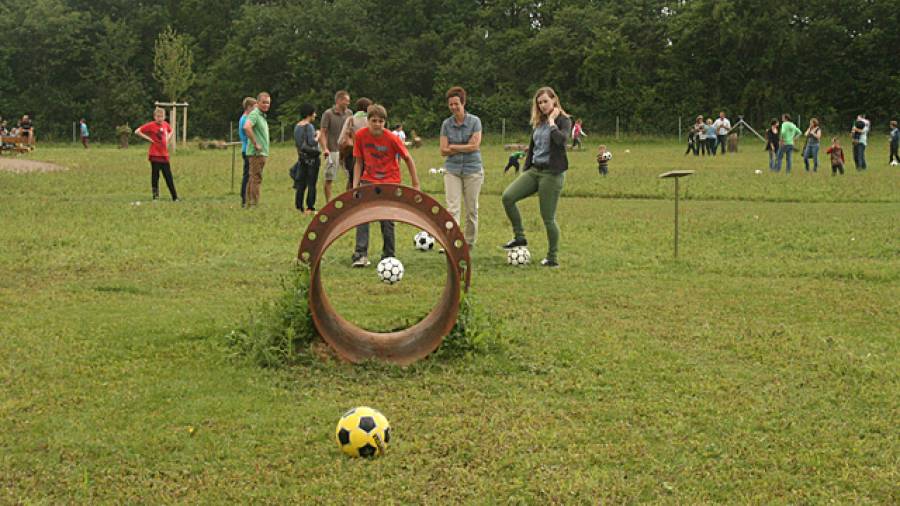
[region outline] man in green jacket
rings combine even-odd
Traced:
[[[791,116],[786,113],[782,115],[782,123],[780,131],[780,138],[777,161],[774,171],[780,172],[782,164],[782,158],[786,157],[787,161],[785,174],[791,173],[792,163],[792,153],[794,146],[794,139],[803,133],[795,124],[791,122]]]

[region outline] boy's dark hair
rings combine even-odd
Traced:
[[[367,111],[368,107],[373,103],[369,98],[364,97],[360,97],[356,102],[356,111]]]
[[[857,120],[855,124],[856,128],[860,129],[864,129],[865,127],[865,122],[861,120]]]
[[[465,90],[459,86],[453,86],[447,91],[446,96],[448,100],[452,97],[458,97],[462,105],[466,105],[466,99],[467,95]]]
[[[778,120],[777,118],[772,118],[770,124],[771,125],[777,125],[779,121]]]
[[[299,111],[301,118],[305,118],[316,112],[315,108],[312,104],[308,103],[303,103],[300,107]]]
[[[890,122],[890,126],[893,127],[897,127],[898,123],[896,120],[891,120]]]

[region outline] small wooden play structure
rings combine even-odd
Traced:
[[[28,153],[34,149],[34,143],[30,141],[29,136],[2,136],[0,139],[0,154],[11,153],[15,154]]]

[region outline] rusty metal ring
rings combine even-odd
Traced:
[[[364,185],[339,195],[316,214],[305,231],[299,247],[298,259],[310,266],[309,308],[316,328],[325,341],[344,359],[355,362],[376,358],[403,365],[417,361],[434,351],[454,326],[459,308],[461,289],[468,290],[471,274],[471,265],[469,248],[458,225],[450,213],[432,197],[411,187],[393,184]],[[323,288],[320,267],[320,263],[327,248],[343,234],[359,225],[379,220],[400,221],[425,230],[445,249],[448,268],[446,283],[438,303],[421,321],[404,330],[382,333],[365,330],[340,316],[333,308]]]

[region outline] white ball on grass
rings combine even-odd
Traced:
[[[396,257],[386,257],[379,262],[376,268],[376,274],[381,281],[387,284],[396,284],[402,279],[404,272],[404,268],[401,262]]]

